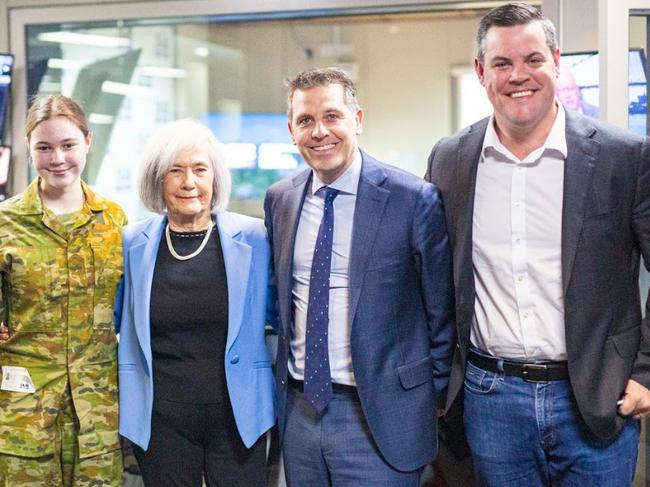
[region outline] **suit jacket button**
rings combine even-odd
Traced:
[[[230,359],[230,363],[233,364],[237,364],[239,361],[240,358],[237,354]]]

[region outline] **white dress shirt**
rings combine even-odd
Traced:
[[[340,191],[333,202],[334,216],[333,242],[330,281],[328,342],[330,367],[332,382],[350,385],[356,385],[353,372],[350,342],[351,324],[349,318],[349,267],[354,215],[358,185],[361,171],[361,155],[358,151],[355,159],[349,168],[332,183],[327,186]],[[293,326],[290,344],[291,353],[289,358],[288,369],[293,378],[303,380],[304,374],[307,313],[312,260],[318,232],[324,209],[324,191],[318,191],[326,185],[312,172],[312,184],[306,195],[299,221],[294,247],[293,274]]]
[[[558,103],[558,112],[550,133],[543,145],[521,160],[515,156],[500,143],[491,118],[484,140],[481,158],[478,165],[473,220],[473,266],[476,294],[474,318],[471,329],[471,341],[473,345],[495,356],[519,360],[566,360],[566,351],[561,261],[561,239],[564,163],[567,153],[565,130],[565,113],[562,105]]]

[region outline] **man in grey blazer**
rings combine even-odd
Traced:
[[[437,454],[436,425],[438,408],[443,407],[455,337],[451,257],[442,202],[435,186],[396,168],[380,163],[358,149],[357,135],[361,133],[363,112],[358,106],[355,85],[343,71],[331,68],[305,71],[289,82],[289,127],[294,142],[310,168],[269,188],[265,202],[266,223],[272,248],[280,320],[277,361],[278,417],[288,486],[418,486],[420,469]]]
[[[553,485],[626,486],[632,483],[637,453],[639,419],[650,413],[650,320],[642,317],[639,288],[640,256],[650,262],[650,149],[649,140],[564,109],[554,97],[560,54],[553,25],[536,8],[519,3],[498,7],[481,19],[478,34],[477,74],[494,108],[493,115],[436,144],[430,156],[426,179],[435,182],[443,195],[453,252],[459,346],[454,358],[447,405],[453,401],[463,385],[465,424],[479,485]]]

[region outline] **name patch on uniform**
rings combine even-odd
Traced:
[[[0,387],[1,390],[11,391],[16,392],[33,393],[36,391],[30,375],[27,369],[23,367],[11,366],[2,366],[2,381]]]

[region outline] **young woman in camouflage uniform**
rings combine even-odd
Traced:
[[[113,303],[121,272],[121,229],[126,219],[122,210],[114,203],[99,196],[80,180],[92,138],[85,116],[77,103],[65,96],[42,96],[34,101],[27,116],[26,137],[31,158],[39,177],[23,192],[0,205],[0,270],[2,281],[0,344],[0,365],[3,369],[0,394],[0,486],[120,486],[122,466],[118,435],[116,338],[112,320]]]

